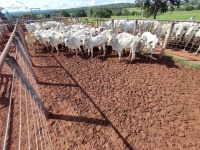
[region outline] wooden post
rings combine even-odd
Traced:
[[[114,19],[112,19],[112,28],[114,31]]]
[[[96,28],[98,28],[98,19],[96,19]]]
[[[172,33],[175,22],[172,22],[170,26],[170,29],[165,38],[164,44],[163,45],[162,50],[160,54],[159,59],[163,59],[162,58],[165,52],[166,48],[167,45],[170,38],[171,34]]]
[[[88,18],[85,18],[85,21],[87,27],[88,25]]]
[[[70,17],[71,19],[71,25],[73,25],[73,21],[72,17]]]
[[[76,18],[76,22],[78,25],[79,21],[78,17],[76,17]]]
[[[137,31],[138,24],[138,20],[135,20],[135,26],[134,31],[134,35],[136,35]]]
[[[24,52],[20,46],[17,40],[15,39],[13,39],[13,43],[15,47],[21,58],[26,65],[28,69],[29,70],[36,81],[38,84],[38,79],[34,71],[31,66],[30,62],[29,61],[24,53]]]
[[[38,105],[36,106],[40,106],[38,108],[43,112],[44,112],[45,117],[48,118],[49,116],[49,112],[45,106],[44,105],[42,101],[37,93],[27,78],[26,75],[25,75],[20,67],[14,57],[12,57],[8,54],[6,61],[7,64],[12,71],[13,73],[15,69],[15,76],[19,81],[24,88],[28,91],[33,101],[35,101]]]

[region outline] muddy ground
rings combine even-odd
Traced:
[[[45,105],[51,113],[51,118],[47,121],[52,139],[53,146],[55,150],[80,150],[84,149],[89,150],[118,150],[133,149],[137,150],[148,149],[174,149],[182,149],[186,150],[195,149],[200,149],[200,87],[200,71],[178,64],[168,59],[158,60],[155,56],[152,61],[146,60],[146,56],[137,54],[136,59],[131,65],[129,62],[129,58],[125,55],[120,63],[118,61],[118,56],[108,51],[107,55],[104,59],[96,50],[94,58],[90,59],[87,55],[82,56],[80,55],[76,56],[73,52],[69,53],[66,49],[58,55],[48,52],[44,49],[40,49],[36,54],[31,49],[30,52],[34,65],[34,69],[39,79],[38,90]],[[1,98],[0,102],[1,126],[5,127],[5,112],[8,110],[7,95],[4,94],[5,88],[10,86],[11,73],[6,71],[1,74]],[[9,149],[16,149],[18,142],[16,139],[18,132],[15,128],[18,120],[15,118],[11,125],[11,142],[9,144]],[[14,97],[14,108],[12,116],[19,116],[18,107],[18,102]],[[0,132],[2,145],[4,127]],[[25,141],[23,147],[28,148]],[[24,134],[23,139],[28,139]]]

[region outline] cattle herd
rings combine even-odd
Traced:
[[[67,47],[69,51],[74,50],[78,53],[82,53],[87,52],[93,58],[93,48],[97,47],[101,50],[103,50],[103,56],[107,55],[106,54],[106,47],[109,46],[118,53],[120,59],[123,54],[123,51],[130,51],[131,61],[135,60],[135,53],[141,51],[145,46],[147,54],[153,54],[155,49],[159,43],[163,43],[164,38],[170,30],[170,23],[163,24],[159,21],[143,20],[135,21],[137,20],[114,20],[114,25],[112,20],[101,22],[101,26],[95,28],[84,24],[80,24],[66,25],[63,22],[49,21],[42,23],[34,23],[26,24],[25,26],[28,32],[25,38],[29,47],[35,50],[39,48],[39,45],[41,45],[52,51],[56,49],[57,53],[59,53],[59,45],[62,45],[62,48]],[[189,42],[193,47],[197,45],[198,47],[195,53],[196,55],[200,49],[199,42],[200,44],[200,24],[196,22],[177,22],[174,26],[170,36],[174,43],[178,44],[184,42],[184,50],[188,46]]]

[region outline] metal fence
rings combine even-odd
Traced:
[[[13,139],[13,144],[18,145],[18,149],[25,149],[23,148],[32,149],[47,149],[54,150],[53,145],[51,139],[50,132],[48,129],[48,125],[46,120],[49,116],[49,112],[41,100],[37,90],[37,84],[38,80],[36,75],[32,67],[32,61],[29,55],[24,37],[21,26],[17,21],[15,25],[14,29],[0,57],[0,73],[5,62],[8,66],[13,74],[11,90],[9,106],[6,124],[6,128],[2,127],[3,130],[5,130],[5,134],[3,142],[3,150],[12,149],[12,144],[10,144],[9,140]],[[9,50],[11,49],[11,44],[13,44],[16,51],[16,57],[14,57],[9,54]],[[10,134],[10,130],[15,130],[14,135]],[[11,110],[13,109],[14,104],[18,109]],[[18,118],[17,120],[14,118]],[[12,100],[15,99],[15,101]]]

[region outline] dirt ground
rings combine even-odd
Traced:
[[[46,51],[41,49],[35,54],[32,49],[30,52],[34,64],[34,68],[39,80],[38,88],[41,98],[45,105],[52,114],[47,122],[51,134],[53,146],[55,150],[100,150],[104,149],[109,150],[120,150],[131,149],[138,150],[149,149],[154,150],[158,149],[171,150],[181,149],[188,150],[200,150],[200,104],[199,100],[200,90],[200,71],[175,63],[168,59],[159,60],[154,57],[153,61],[146,60],[146,56],[137,54],[136,59],[132,64],[128,63],[130,59],[126,56],[123,57],[122,62],[118,63],[118,56],[108,51],[105,59],[96,51],[92,60],[87,56],[76,55],[65,50],[58,55]],[[8,107],[8,95],[5,95],[10,89],[12,75],[5,65],[1,76],[0,124],[1,128],[0,132],[1,148],[3,142],[6,118]],[[18,131],[14,128],[18,120],[14,117],[11,126],[11,136],[8,149],[16,149],[18,143],[17,139]],[[19,115],[17,101],[15,97],[13,99],[15,105],[13,107],[12,116]],[[25,141],[22,146],[26,149],[27,147]],[[194,57],[199,60],[199,55]],[[17,92],[13,94],[17,97]],[[23,139],[28,138],[24,135]],[[17,86],[14,90],[17,91]]]

